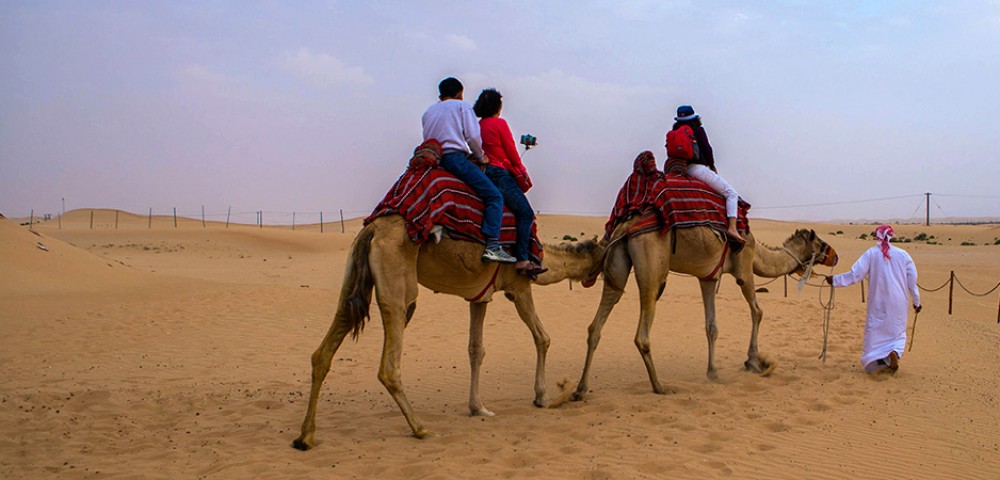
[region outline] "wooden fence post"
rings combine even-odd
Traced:
[[[207,227],[206,226],[205,215],[205,208],[203,204],[201,208],[202,218],[203,228]]]
[[[90,212],[90,229],[93,229],[93,224],[94,212],[92,209]]]
[[[116,209],[115,212],[115,227],[116,231],[118,229],[119,219],[119,215],[120,211]]]
[[[176,207],[174,207],[173,210],[173,219],[175,230],[177,227],[177,220]]]
[[[322,235],[323,231],[323,213],[324,212],[320,211],[320,232]]]
[[[151,229],[151,224],[152,210],[150,207],[149,211],[148,220],[148,229]]]
[[[788,288],[787,281],[788,277],[787,274],[783,276],[784,286],[784,298],[787,298]]]
[[[955,278],[954,271],[950,271],[949,288],[949,293],[948,314],[952,316],[953,308],[953,296],[954,282]]]
[[[344,210],[340,209],[340,218],[342,229],[342,233],[345,233],[345,228],[343,215],[343,211]]]

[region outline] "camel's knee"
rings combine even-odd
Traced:
[[[651,350],[651,345],[650,341],[646,338],[641,338],[637,337],[634,342],[637,348],[642,355],[648,354]]]
[[[714,340],[718,338],[718,328],[715,323],[711,323],[706,325],[706,336],[710,339]]]
[[[398,372],[391,372],[380,370],[378,374],[378,379],[391,394],[401,391],[402,387],[401,376]]]
[[[468,350],[469,356],[471,361],[476,362],[482,362],[485,356],[485,349],[480,345],[470,345]]]
[[[535,343],[537,348],[543,351],[547,351],[550,345],[550,338],[547,334],[542,334],[535,339]]]

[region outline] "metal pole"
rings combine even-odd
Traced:
[[[90,212],[90,229],[93,229],[93,222],[94,212],[92,209]]]
[[[115,212],[116,213],[115,218],[115,227],[116,231],[118,229],[119,217],[119,213],[120,211],[116,209]]]
[[[292,227],[292,231],[295,231],[295,224],[296,216],[296,212],[293,211]]]
[[[344,224],[343,211],[344,210],[340,209],[340,218],[342,229],[342,233],[345,233],[345,228]]]
[[[205,216],[205,208],[203,204],[201,208],[202,212],[202,218],[203,228],[206,227]]]
[[[226,228],[228,229],[230,221],[231,210],[231,206],[229,206],[227,212]]]
[[[177,228],[177,220],[176,207],[174,207],[173,210],[173,215],[174,227]]]
[[[31,211],[29,223],[29,231],[33,229],[34,219],[33,221],[34,215],[34,211],[32,208]]]
[[[149,211],[148,222],[148,228],[151,229],[151,222],[152,210],[150,207]]]
[[[320,211],[320,233],[323,233],[323,213],[324,212]]]

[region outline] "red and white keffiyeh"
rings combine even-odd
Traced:
[[[875,232],[875,236],[879,244],[881,251],[886,259],[890,259],[890,240],[894,235],[894,229],[888,225],[880,225]]]

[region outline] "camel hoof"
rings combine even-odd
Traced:
[[[584,399],[585,393],[581,391],[575,391],[569,398],[569,400],[574,402],[578,401],[582,401]]]
[[[712,369],[713,370],[708,370],[706,375],[709,380],[714,381],[718,381],[719,377],[716,370]]]
[[[414,431],[414,436],[419,439],[425,439],[434,436],[433,432],[422,427]]]
[[[490,417],[495,416],[495,413],[485,408],[480,408],[471,410],[471,416]]]
[[[534,399],[532,403],[535,407],[540,408],[546,408],[546,402],[542,399]]]
[[[311,450],[312,446],[304,441],[300,438],[296,438],[292,443],[292,447],[298,450],[302,451],[306,451]]]

